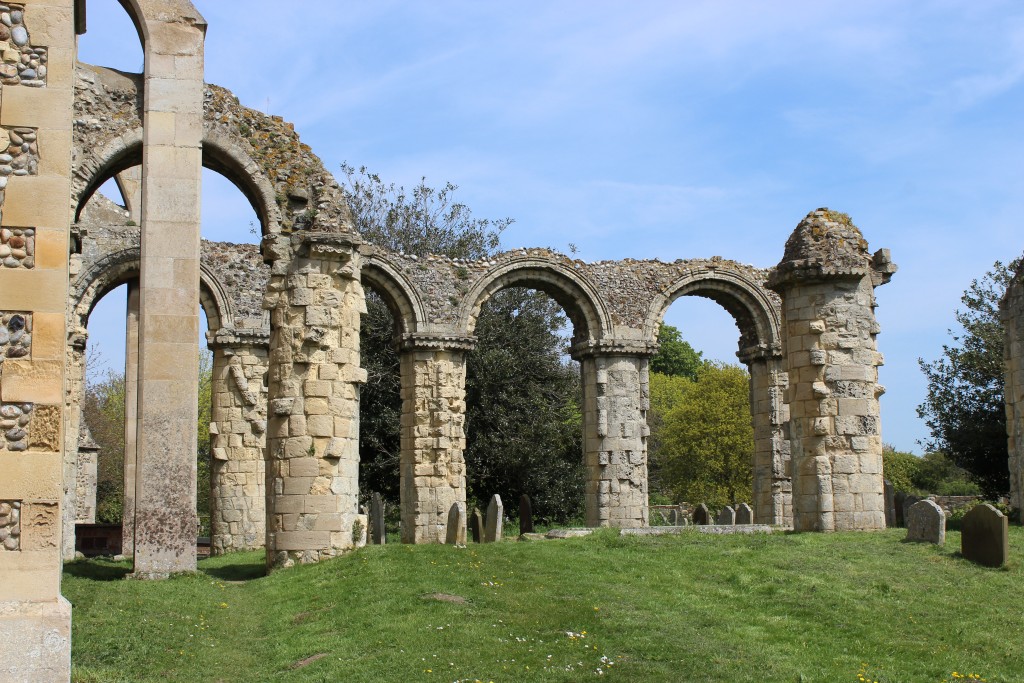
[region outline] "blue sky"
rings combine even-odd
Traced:
[[[592,0],[518,3],[304,0],[293,10],[262,0],[195,0],[207,21],[207,80],[232,89],[245,105],[285,116],[332,170],[346,160],[400,183],[452,181],[477,216],[516,219],[503,236],[504,247],[547,246],[567,252],[570,242],[584,259],[725,257],[765,267],[779,262],[787,236],[806,213],[822,205],[851,214],[873,249],[889,247],[901,271],[879,292],[880,348],[888,361],[881,371],[884,440],[908,451],[928,434],[915,412],[926,390],[916,359],[938,357],[963,290],[998,260],[1009,261],[1024,251],[1021,122],[1024,118],[1024,5],[1018,2],[748,1],[605,2]],[[82,60],[138,72],[143,58],[132,27],[116,0],[89,0],[89,31],[80,42]],[[727,314],[711,302],[687,297],[673,305],[667,320],[708,357],[733,360],[738,333]],[[204,178],[204,237],[247,242],[252,210],[231,186],[208,171]],[[109,296],[90,324],[91,339],[114,366],[122,361],[123,302]]]

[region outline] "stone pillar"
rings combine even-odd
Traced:
[[[78,471],[80,463],[79,454],[79,436],[85,389],[87,332],[85,328],[77,329],[69,335],[67,350],[67,364],[65,370],[64,478],[64,500],[62,512],[63,529],[62,538],[62,557],[64,561],[74,560],[76,543],[75,525],[77,520],[78,500]]]
[[[789,418],[789,410],[785,400],[788,379],[781,354],[758,348],[740,354],[740,360],[747,365],[750,376],[750,403],[755,445],[753,465],[753,506],[755,523],[792,526],[792,484],[790,472],[790,446],[785,434],[785,428]]]
[[[465,436],[466,352],[474,347],[473,338],[406,335],[401,360],[401,394],[402,400],[400,469],[401,537],[403,543],[444,543],[448,514],[454,504],[466,505]]]
[[[846,214],[820,209],[806,216],[786,243],[785,256],[767,283],[782,296],[787,369],[789,377],[790,434],[792,455],[794,529],[798,530],[829,531],[885,528],[882,465],[882,441],[878,398],[883,390],[878,383],[877,367],[883,363],[874,341],[879,330],[874,314],[874,288],[888,281],[895,269],[885,249],[870,257],[865,240]]]
[[[144,106],[139,349],[139,375],[134,566],[137,578],[159,578],[196,569],[196,471],[198,364],[199,354],[200,190],[202,162],[204,37],[206,24],[198,14],[186,18],[165,11],[145,20],[145,87]]]
[[[359,365],[360,316],[366,309],[360,281],[358,243],[342,235],[312,235],[292,241],[293,258],[275,261],[263,306],[271,310],[271,322],[266,479],[267,493],[267,523],[266,546],[268,567],[275,568],[328,559],[365,542],[366,516],[358,513],[358,418],[360,386],[367,374]]]
[[[14,150],[14,161],[0,168],[0,240],[6,248],[0,264],[0,317],[7,332],[0,369],[0,422],[5,430],[0,445],[0,679],[8,683],[68,682],[70,675],[71,606],[60,594],[64,489],[66,400],[65,381],[68,328],[71,161],[73,124],[75,33],[73,0],[35,0],[25,3],[23,12],[10,12],[11,38],[4,54],[12,53],[19,67],[15,78],[5,78],[0,106],[0,146],[7,148],[17,134],[23,147]],[[46,74],[38,70],[42,53],[46,55]]]
[[[592,527],[605,526],[625,528],[646,526],[648,522],[647,438],[649,433],[646,417],[650,402],[648,361],[653,349],[638,349],[633,353],[607,350],[589,345],[574,347],[574,355],[581,363],[583,394],[585,492],[587,524]]]
[[[131,280],[127,285],[125,376],[123,491],[122,527],[122,556],[133,557],[135,545],[135,515],[137,453],[139,354],[139,314],[140,292],[138,280]]]
[[[1024,265],[1022,265],[1011,282],[1001,305],[1001,316],[1005,331],[1005,377],[1004,392],[1006,408],[1010,481],[1010,506],[1017,511],[1017,522],[1024,520]]]
[[[93,438],[90,430],[86,424],[81,423],[80,433],[77,451],[77,463],[75,483],[76,493],[75,524],[96,524],[96,518],[99,446]]]
[[[267,398],[264,385],[268,359],[267,340],[244,340],[230,331],[220,330],[208,344],[213,351],[211,411],[211,487],[210,504],[211,526],[211,552],[218,555],[230,551],[263,548],[265,540],[266,524],[264,447],[265,443]]]

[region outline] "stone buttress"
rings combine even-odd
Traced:
[[[1023,261],[1008,288],[1001,305],[1001,316],[1005,331],[1005,381],[1004,388],[1008,444],[1010,483],[1010,505],[1020,513],[1024,508],[1024,263]]]
[[[882,465],[882,441],[878,397],[884,390],[878,383],[877,367],[883,363],[874,341],[879,330],[874,314],[874,288],[888,281],[895,269],[885,249],[870,257],[864,237],[846,215],[820,208],[803,219],[787,242],[784,257],[767,284],[782,296],[786,359],[789,380],[790,434],[792,457],[794,528],[799,531],[831,531],[885,528]]]

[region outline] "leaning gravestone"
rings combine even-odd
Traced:
[[[929,500],[921,500],[910,507],[907,512],[907,532],[906,541],[928,542],[941,545],[945,540],[945,514],[942,508],[933,501]]]
[[[520,534],[534,533],[534,526],[532,516],[532,508],[530,499],[528,495],[523,494],[520,499],[519,520]]]
[[[708,507],[703,502],[694,509],[692,516],[694,526],[695,525],[710,525],[711,517]]]
[[[731,526],[736,525],[736,511],[730,506],[725,506],[720,512],[717,521],[718,525]]]
[[[474,508],[473,512],[469,520],[469,527],[474,543],[480,543],[483,541],[484,533],[484,523],[482,515],[478,508]]]
[[[903,523],[902,526],[906,527],[908,522],[908,515],[910,507],[911,507],[922,499],[917,496],[906,494],[902,504],[902,519]]]
[[[893,484],[888,480],[883,480],[884,490],[885,516],[886,528],[893,528],[896,526],[895,501],[895,490]]]
[[[370,515],[371,535],[371,544],[385,545],[386,537],[384,518],[384,503],[380,494],[375,492],[371,497]]]
[[[735,523],[738,525],[748,525],[753,524],[753,512],[751,507],[747,503],[742,503],[736,508],[735,519]]]
[[[901,491],[894,494],[894,526],[901,528],[905,526],[904,511],[904,503],[908,495],[904,492]]]
[[[499,494],[494,494],[488,506],[486,519],[485,538],[486,543],[500,542],[502,540],[503,522],[503,505]]]
[[[1008,518],[990,504],[980,504],[971,509],[963,518],[961,524],[961,554],[970,561],[989,567],[1002,567],[1008,560]]]
[[[446,535],[446,544],[463,546],[466,545],[466,515],[464,503],[456,502],[451,506],[448,516]]]

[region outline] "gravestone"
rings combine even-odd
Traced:
[[[483,541],[484,531],[484,524],[483,517],[479,509],[480,508],[474,508],[469,520],[469,528],[472,536],[473,542],[480,543]]]
[[[451,506],[448,516],[446,534],[446,544],[462,546],[466,545],[466,516],[464,503],[456,502]]]
[[[907,512],[907,532],[906,541],[928,542],[941,545],[945,540],[945,514],[941,507],[931,500],[921,500],[910,507]]]
[[[922,499],[917,496],[906,494],[902,504],[902,526],[906,528],[908,521],[908,515],[910,507],[911,507]]]
[[[385,545],[386,537],[384,518],[384,503],[380,494],[375,492],[371,497],[370,515],[371,535],[371,544]]]
[[[905,527],[904,510],[904,503],[908,495],[904,492],[900,491],[894,494],[894,526],[900,528]]]
[[[669,526],[680,526],[680,514],[678,509],[674,508],[669,512]]]
[[[720,512],[717,521],[718,525],[732,526],[736,524],[736,511],[730,506],[725,506]]]
[[[1008,518],[990,504],[980,504],[971,509],[963,518],[961,524],[961,554],[970,561],[989,567],[1002,567],[1008,560]]]
[[[694,525],[706,525],[710,524],[711,516],[706,504],[702,503],[694,509],[692,517]]]
[[[502,540],[503,523],[503,505],[499,494],[494,494],[488,506],[486,519],[485,536],[484,542],[488,543],[499,542]]]
[[[520,499],[519,522],[520,534],[534,533],[534,526],[532,516],[532,507],[529,495],[523,494]]]
[[[895,501],[895,490],[893,484],[888,480],[884,480],[885,518],[887,528],[892,528],[896,527]]]
[[[736,525],[748,525],[753,524],[753,510],[747,503],[742,503],[736,508],[735,521]]]

